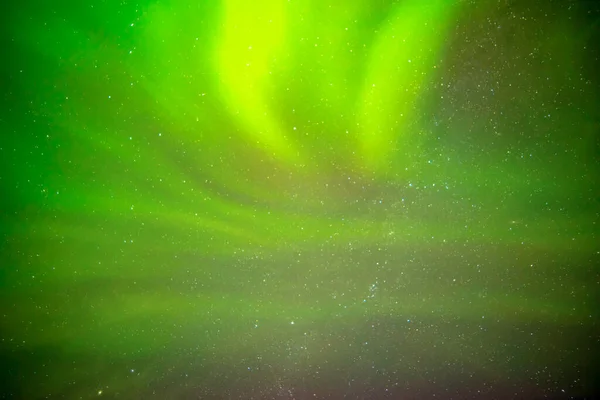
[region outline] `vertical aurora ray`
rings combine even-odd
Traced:
[[[221,40],[216,48],[215,61],[215,70],[222,79],[221,91],[227,108],[234,118],[239,118],[251,144],[265,150],[269,156],[280,159],[282,162],[294,164],[300,160],[300,155],[284,132],[286,128],[277,121],[272,111],[273,93],[276,89],[273,72],[277,73],[279,69],[278,64],[285,63],[286,55],[283,50],[286,38],[286,21],[287,17],[286,2],[272,1],[258,6],[242,1],[231,0],[224,3],[223,7]]]
[[[424,86],[436,71],[448,30],[457,13],[458,3],[442,0],[428,2],[416,1],[408,1],[400,3],[383,24],[371,49],[359,105],[360,109],[357,124],[360,130],[361,151],[367,171],[377,173],[402,170],[405,166],[410,164],[410,160],[390,160],[393,154],[406,155],[400,158],[409,157],[410,152],[403,151],[403,143],[410,141],[409,135],[414,135],[418,129],[414,122],[420,112],[416,108]]]

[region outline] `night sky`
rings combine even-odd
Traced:
[[[599,393],[600,309],[600,5],[595,1],[425,0],[377,1],[230,0],[50,1],[11,1],[2,5],[0,83],[0,399],[489,399],[590,398]]]

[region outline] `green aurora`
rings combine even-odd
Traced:
[[[10,5],[3,28],[3,99],[0,149],[2,201],[1,345],[4,398],[242,398],[464,398],[524,398],[593,394],[599,339],[599,152],[598,10],[586,2],[478,2],[431,0],[326,2],[308,1],[171,1],[35,2]]]

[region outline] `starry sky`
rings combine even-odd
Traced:
[[[0,399],[447,399],[570,398],[590,396],[600,391],[594,380],[600,352],[600,82],[594,71],[599,71],[600,7],[591,1],[427,0],[333,2],[302,0],[39,1],[3,4],[0,112],[0,364]]]

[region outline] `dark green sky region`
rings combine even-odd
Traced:
[[[14,1],[3,5],[0,128],[1,247],[0,292],[0,399],[495,399],[580,398],[598,393],[596,378],[600,345],[600,200],[599,6],[594,1],[326,1],[280,0],[60,1]]]

